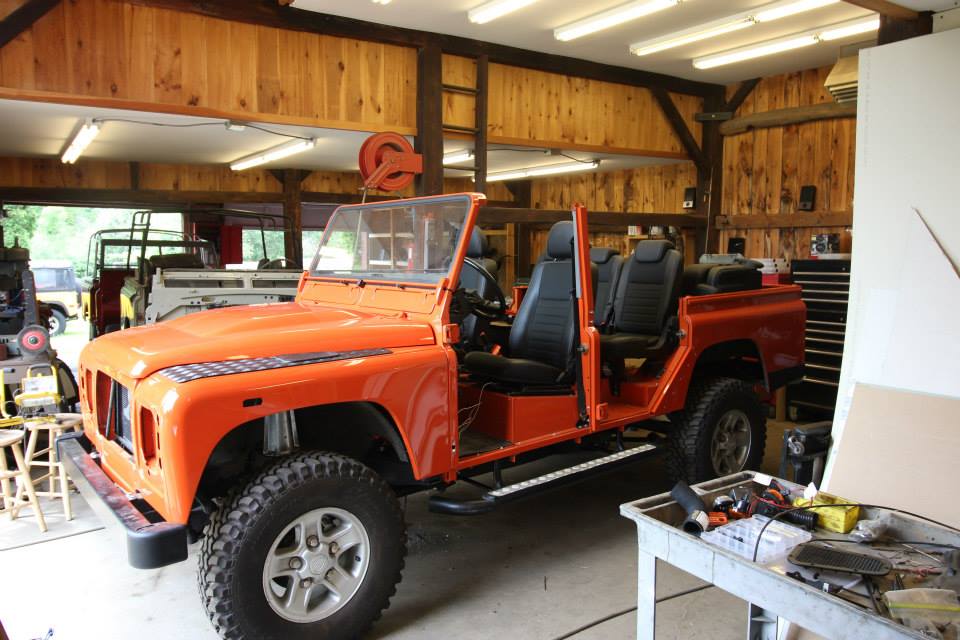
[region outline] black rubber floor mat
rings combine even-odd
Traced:
[[[893,569],[891,563],[885,559],[874,556],[835,549],[813,543],[804,543],[797,546],[790,554],[788,558],[791,563],[801,566],[825,570],[873,576],[885,576]]]

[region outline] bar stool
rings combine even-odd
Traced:
[[[16,429],[0,429],[0,488],[2,492],[0,514],[9,513],[11,520],[16,519],[21,509],[29,503],[37,518],[37,522],[41,532],[47,532],[47,527],[29,473],[29,469],[24,458],[21,443],[25,436],[24,432]],[[16,462],[17,471],[8,470],[5,448],[11,448]],[[10,480],[16,480],[18,485],[16,497],[11,490]],[[26,492],[27,502],[23,502],[21,498],[21,492],[24,488]]]
[[[31,478],[34,485],[47,481],[47,491],[35,490],[35,496],[59,498],[63,501],[64,514],[67,521],[72,520],[73,516],[70,498],[70,484],[64,467],[57,456],[56,439],[68,431],[79,431],[82,427],[82,418],[80,414],[58,413],[51,416],[35,419],[25,419],[24,426],[29,435],[26,453],[26,463],[29,471],[36,466],[48,469],[43,475]],[[46,432],[48,437],[47,446],[40,450],[36,450],[40,432]],[[23,487],[18,487],[17,499],[22,496]]]

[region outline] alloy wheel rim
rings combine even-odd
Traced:
[[[752,442],[752,434],[749,417],[740,409],[731,409],[720,417],[714,430],[711,442],[711,459],[715,472],[719,475],[727,475],[741,471],[745,466],[750,453]]]
[[[370,541],[366,530],[358,517],[346,510],[332,507],[316,509],[301,515],[288,524],[273,541],[265,557],[262,582],[264,594],[271,608],[284,619],[299,623],[311,623],[327,618],[347,604],[357,592],[362,584],[370,564]]]

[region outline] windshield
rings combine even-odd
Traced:
[[[340,208],[332,216],[311,267],[311,276],[345,276],[350,278],[413,282],[433,284],[438,282],[447,275],[471,206],[471,199],[464,195],[401,203],[386,202]]]

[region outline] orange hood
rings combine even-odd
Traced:
[[[136,379],[144,378],[159,370],[176,365],[314,352],[421,346],[435,343],[434,333],[428,323],[374,314],[354,309],[323,307],[292,302],[277,304],[242,306],[205,311],[157,324],[115,332],[97,339],[84,349],[80,359],[87,367],[96,366],[110,373]]]

